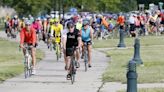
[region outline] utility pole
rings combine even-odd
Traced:
[[[59,9],[58,7],[59,11],[59,20],[61,17],[61,0],[58,0],[59,7],[58,5]]]

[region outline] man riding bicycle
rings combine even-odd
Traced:
[[[68,79],[71,77],[70,70],[70,61],[71,63],[70,59],[71,61],[71,56],[76,53],[76,57],[79,52],[79,49],[81,45],[81,36],[79,30],[75,29],[75,26],[73,22],[68,22],[67,24],[68,32],[66,36],[66,40],[64,44],[64,49],[66,53],[65,52],[66,56],[66,60],[67,58],[66,63],[66,67],[65,65],[66,70],[68,70],[67,80]],[[77,64],[79,64],[79,57],[78,57],[76,62],[76,69],[77,68],[80,66],[78,65]]]
[[[25,56],[25,49],[24,44],[26,44],[33,47],[32,49],[31,47],[31,53],[32,51],[31,55],[32,53],[31,57],[32,55],[32,64],[33,68],[32,66],[33,70],[32,68],[32,74],[35,74],[36,72],[36,53],[35,55],[36,51],[35,47],[36,49],[36,44],[37,40],[36,37],[36,33],[35,29],[31,27],[31,25],[29,21],[28,20],[25,24],[25,28],[22,28],[21,32],[20,33],[20,48],[23,48],[23,52]]]
[[[54,46],[56,43],[59,43],[61,46],[60,42],[61,44],[61,31],[63,30],[63,26],[58,22],[60,22],[59,19],[55,19],[54,22],[54,23],[51,27],[51,37],[55,37],[53,39]],[[55,46],[54,47],[55,49]]]
[[[17,15],[15,15],[12,21],[12,25],[14,30],[17,31],[18,31],[19,25],[19,20]]]

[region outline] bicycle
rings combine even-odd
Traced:
[[[73,52],[71,56],[71,61],[70,66],[69,70],[70,68],[71,79],[71,83],[74,84],[75,80],[76,69],[76,65],[74,64],[76,64],[75,57],[75,53],[74,53],[76,49],[76,48],[73,47]]]
[[[48,40],[48,44],[47,42],[48,50],[49,48],[51,52],[53,48],[52,37],[49,37]]]
[[[38,34],[37,35],[38,41],[41,41],[43,38],[42,30],[38,30]]]
[[[31,49],[34,47],[26,44],[25,47],[25,54],[24,67],[24,72],[25,80],[28,76],[29,78],[32,74],[32,55],[31,57],[32,54]]]
[[[55,45],[56,53],[57,60],[58,62],[60,57],[61,59],[61,52],[60,41],[60,37],[56,36],[55,39],[56,47]]]
[[[88,58],[88,49],[87,45],[88,47],[87,43],[84,43],[84,53],[83,51],[84,59],[85,69],[85,73],[87,70]]]

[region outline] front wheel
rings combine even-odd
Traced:
[[[26,57],[24,64],[24,72],[25,80],[28,76],[28,72],[29,74],[28,69],[28,59]]]
[[[73,84],[75,81],[75,76],[76,72],[75,67],[75,61],[72,61],[71,66],[71,83]]]

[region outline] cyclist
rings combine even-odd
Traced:
[[[5,22],[5,30],[8,36],[9,36],[9,33],[11,33],[11,26],[10,19],[9,16]]]
[[[47,44],[48,48],[50,47],[50,43],[51,39],[50,41],[51,37],[51,28],[54,23],[54,19],[52,18],[48,15],[47,18],[48,22],[48,26],[47,30],[48,32],[48,36],[47,40],[48,40]]]
[[[82,28],[82,20],[83,19],[79,18],[77,23],[76,24],[76,29],[81,30]]]
[[[119,24],[120,30],[123,30],[125,27],[125,18],[122,14],[121,12],[117,20],[117,27]]]
[[[61,31],[63,30],[63,26],[59,23],[59,19],[55,19],[54,22],[54,23],[51,27],[51,37],[53,37],[53,41],[54,47],[55,49],[55,43],[58,42],[59,42],[60,46],[61,44],[60,45],[61,40],[60,42],[61,38]]]
[[[69,22],[67,23],[68,33],[66,35],[66,40],[64,44],[64,49],[66,52],[66,58],[67,56],[66,60],[67,58],[66,63],[66,67],[65,65],[66,70],[68,70],[67,80],[68,79],[71,77],[69,66],[70,68],[70,55],[71,57],[74,53],[74,50],[78,55],[79,51],[78,53],[79,49],[78,49],[81,45],[81,38],[80,31],[77,29],[75,29],[75,26],[73,22]],[[76,67],[79,68],[77,66],[77,62],[79,62],[79,57],[77,58]]]
[[[25,27],[25,18],[23,17],[19,24],[19,26],[20,30]]]
[[[48,29],[47,31],[48,27],[48,20],[45,18],[44,17],[43,24],[43,40],[46,44],[47,40],[47,35],[48,37],[47,33],[48,35]]]
[[[32,25],[29,23],[31,22],[27,21],[26,20],[25,27],[24,29],[23,27],[20,33],[20,47],[23,48],[23,53],[25,54],[24,44],[32,45],[33,47],[32,49],[31,47],[32,57],[32,63],[33,67],[32,70],[32,74],[35,74],[36,72],[36,53],[35,55],[36,51],[36,48],[35,50],[36,46],[36,41],[37,43],[36,38],[36,32],[34,28],[30,26]]]
[[[89,25],[89,21],[88,20],[84,20],[83,23],[83,27],[81,32],[82,36],[82,40],[83,44],[86,43],[87,43],[88,49],[88,66],[89,68],[92,67],[91,64],[91,54],[92,44],[93,34],[93,30]],[[82,46],[82,51],[84,51],[84,49]],[[83,54],[82,52],[82,56],[83,58]]]
[[[18,31],[19,24],[19,20],[17,15],[15,15],[12,21],[12,24],[15,31]]]

